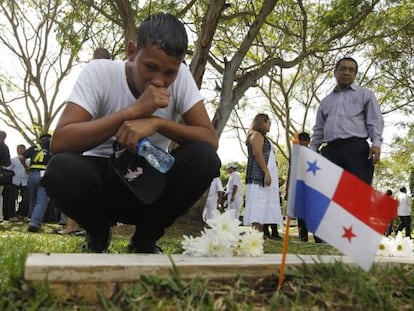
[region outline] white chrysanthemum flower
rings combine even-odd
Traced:
[[[377,253],[378,256],[392,256],[392,251],[393,239],[387,237],[383,237],[379,245],[379,247]]]
[[[377,255],[383,256],[400,257],[414,257],[414,246],[413,241],[408,237],[403,237],[401,231],[397,233],[396,238],[388,237],[384,237],[381,241]]]
[[[207,224],[209,225],[211,229],[215,231],[219,234],[221,238],[235,242],[238,240],[239,230],[240,221],[234,217],[234,210],[229,210],[215,218],[207,220]]]
[[[202,252],[201,248],[200,237],[194,237],[185,235],[183,236],[183,240],[181,243],[184,250],[183,253],[184,254],[192,256],[203,256],[199,254]]]
[[[223,238],[218,232],[211,229],[206,229],[204,233],[200,239],[200,247],[203,251],[203,256],[213,256],[220,257],[231,256],[232,250],[231,252],[232,243],[229,239]]]
[[[256,230],[250,230],[245,232],[240,236],[240,240],[235,249],[236,255],[251,257],[255,257],[262,256],[264,252],[263,249],[263,245],[264,241],[263,237],[263,233]]]
[[[394,242],[392,252],[394,257],[413,257],[413,241],[408,237],[403,237],[401,233],[402,232],[398,232]]]
[[[207,224],[211,227],[210,228],[203,230],[201,237],[183,236],[182,246],[184,250],[183,254],[194,256],[213,256],[220,257],[236,255],[237,256],[259,256],[263,255],[263,233],[257,231],[249,227],[239,227],[240,222],[234,217],[234,211],[226,211],[226,212],[212,219],[207,220]]]

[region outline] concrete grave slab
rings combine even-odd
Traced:
[[[282,254],[266,254],[260,257],[194,257],[178,254],[171,255],[171,260],[167,255],[141,254],[66,254],[32,254],[28,256],[25,268],[25,279],[34,282],[47,283],[55,294],[64,299],[76,297],[89,301],[94,301],[98,300],[97,288],[101,289],[105,296],[109,297],[113,295],[117,289],[133,285],[142,275],[149,275],[166,276],[171,275],[172,265],[172,260],[180,274],[181,278],[186,279],[201,276],[211,279],[221,279],[230,278],[240,275],[244,277],[264,277],[273,274],[278,275],[282,258]],[[351,259],[345,256],[331,256],[299,255],[287,254],[286,261],[286,266],[307,264],[341,262],[356,265]],[[383,264],[414,264],[414,258],[377,257],[375,262]]]

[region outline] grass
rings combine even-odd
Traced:
[[[82,238],[52,234],[57,225],[46,224],[41,234],[30,234],[26,232],[27,224],[13,224],[2,222],[0,228],[0,310],[352,310],[411,310],[414,293],[414,268],[409,265],[377,265],[367,273],[357,267],[339,263],[329,265],[319,264],[288,267],[285,274],[285,281],[282,289],[277,291],[277,272],[264,278],[245,278],[239,276],[220,282],[200,277],[184,281],[176,270],[168,277],[148,276],[142,277],[129,289],[121,289],[109,300],[102,295],[98,304],[92,305],[72,300],[60,301],[50,293],[47,287],[36,286],[24,280],[24,265],[28,254],[33,252],[66,253],[81,252]],[[197,235],[201,228],[182,222],[169,229],[166,234],[159,242],[166,253],[178,253],[182,251],[180,244],[182,233]],[[289,247],[289,253],[322,255],[339,253],[327,244],[303,243],[292,237]],[[111,253],[124,253],[129,237],[133,230],[132,226],[117,226],[114,230],[111,248]],[[265,241],[265,253],[281,253],[282,242]]]

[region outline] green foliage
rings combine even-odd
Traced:
[[[412,155],[414,154],[414,124],[408,125],[408,130],[406,135],[401,137],[399,136],[394,139],[392,145],[392,151],[388,157],[382,160],[376,167],[374,183],[375,188],[383,190],[390,189],[395,193],[402,185],[407,187],[410,183],[410,173],[411,175],[414,167],[414,159]],[[410,189],[412,189],[410,184]]]

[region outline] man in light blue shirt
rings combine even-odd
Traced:
[[[312,149],[318,151],[322,143],[327,143],[320,151],[322,155],[367,183],[371,185],[375,163],[379,163],[384,123],[379,106],[372,91],[366,88],[355,85],[354,81],[358,71],[358,64],[353,58],[345,57],[338,61],[333,72],[338,84],[335,89],[322,100],[318,109],[311,144]],[[371,147],[367,141],[368,137],[371,142]]]

